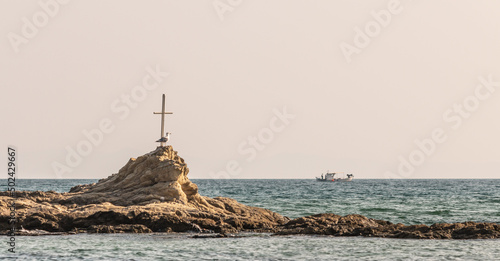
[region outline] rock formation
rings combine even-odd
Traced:
[[[101,180],[96,184],[85,185],[72,188],[69,192],[83,192],[70,198],[64,203],[89,204],[97,204],[105,202],[109,202],[115,205],[125,206],[134,205],[146,205],[150,203],[166,202],[176,202],[185,204],[189,202],[195,202],[206,205],[208,204],[198,193],[198,187],[188,179],[187,175],[189,171],[186,164],[182,158],[180,158],[171,146],[159,147],[154,151],[137,158],[131,158],[127,164],[119,170],[119,172]]]
[[[39,191],[31,192],[25,191],[17,192],[16,209],[18,220],[18,229],[22,227],[27,230],[39,229],[51,232],[77,232],[81,231],[102,233],[123,232],[184,232],[188,231],[225,233],[246,230],[273,232],[278,225],[286,223],[289,219],[278,214],[265,209],[243,205],[232,199],[220,197],[212,198],[199,196],[197,186],[187,179],[188,169],[184,161],[171,146],[161,147],[136,159],[132,159],[116,173],[94,184],[75,186],[68,193],[44,192]],[[9,192],[0,192],[0,229],[5,233],[9,229],[8,220],[10,213],[7,202],[11,201]]]
[[[171,146],[161,147],[136,159],[132,159],[117,173],[94,184],[80,185],[72,188],[69,193],[17,191],[16,210],[18,232],[24,235],[32,235],[56,233],[114,233],[185,232],[189,231],[225,233],[242,231],[271,232],[278,235],[311,234],[341,236],[364,236],[406,238],[459,239],[486,238],[500,238],[500,225],[491,223],[480,223],[468,222],[462,223],[407,226],[368,218],[358,215],[339,216],[334,214],[320,214],[291,220],[269,210],[243,205],[232,199],[223,197],[211,198],[200,196],[196,185],[191,182],[187,176],[189,169],[184,161]],[[9,204],[12,200],[9,192],[0,192],[0,231],[5,235],[10,228],[9,221],[10,212]]]
[[[487,239],[500,238],[500,225],[492,223],[484,223],[468,222],[448,224],[446,223],[435,224],[430,226],[424,225],[416,225],[406,226],[402,224],[394,224],[387,221],[371,219],[360,215],[353,215],[341,216],[333,214],[319,214],[311,216],[298,218],[290,221],[281,228],[276,234],[281,235],[307,234],[341,236],[357,236],[418,239]]]

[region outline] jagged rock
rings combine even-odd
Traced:
[[[88,232],[93,233],[151,233],[152,231],[147,227],[143,225],[139,224],[123,224],[115,226],[105,225],[93,225],[89,227]]]
[[[82,193],[67,199],[64,204],[72,203],[79,204],[97,204],[105,202],[109,202],[115,205],[120,205],[124,206],[133,205],[144,205],[157,202],[177,202],[186,204],[191,201],[203,204],[207,204],[198,193],[198,187],[188,179],[187,175],[189,171],[187,165],[182,158],[180,158],[170,145],[165,147],[159,147],[154,151],[137,158],[131,158],[125,166],[120,169],[118,173],[100,181],[96,184],[84,185],[80,185],[72,188],[69,192]]]
[[[283,226],[281,230],[274,235],[314,234],[321,235],[346,236],[358,236],[377,237],[400,238],[423,239],[487,239],[500,238],[500,225],[493,223],[484,223],[468,222],[448,224],[447,223],[435,224],[431,226],[423,225],[416,225],[406,226],[402,224],[394,224],[387,221],[371,219],[360,215],[348,215],[343,217],[335,214],[320,214],[312,216],[303,217],[292,220]]]
[[[132,232],[136,233],[149,231],[156,232],[210,232],[227,233],[248,230],[267,232],[276,232],[278,226],[286,223],[289,219],[278,214],[265,209],[243,205],[232,199],[219,197],[213,199],[205,197],[207,204],[186,204],[175,202],[152,203],[145,205],[117,206],[107,202],[98,204],[82,205],[71,204],[67,205],[47,202],[37,202],[24,198],[18,198],[18,204],[25,206],[17,211],[18,221],[18,226],[22,225],[27,229],[38,229],[50,232],[70,232],[75,230],[102,233]],[[126,227],[120,227],[120,225],[143,225],[149,229],[130,230]],[[5,208],[1,208],[0,220],[7,220],[9,214]],[[1,222],[0,230],[7,231],[10,227],[7,222]],[[0,196],[0,201],[11,200],[4,196]],[[33,198],[30,193],[26,193],[27,198]],[[66,197],[71,197],[68,192]]]
[[[90,188],[96,185],[96,183],[91,183],[93,184],[84,184],[78,185],[74,187],[71,188],[69,192],[70,193],[82,192],[86,191]]]

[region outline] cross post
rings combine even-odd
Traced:
[[[160,142],[160,147],[164,147],[166,142],[168,141],[168,134],[166,138],[164,130],[165,114],[173,114],[173,112],[165,112],[165,94],[163,94],[162,97],[162,111],[160,112],[153,112],[153,114],[161,114],[161,138],[156,142]]]

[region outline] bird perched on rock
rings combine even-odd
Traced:
[[[170,134],[172,133],[168,132],[167,132],[165,137],[163,137],[155,142],[168,142],[169,138],[170,138]]]

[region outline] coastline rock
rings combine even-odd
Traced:
[[[17,205],[18,229],[22,226],[28,230],[36,229],[51,232],[60,232],[83,231],[98,233],[116,233],[127,232],[134,233],[157,232],[205,232],[230,233],[249,230],[260,232],[276,232],[278,226],[286,223],[289,219],[269,210],[244,205],[232,199],[219,197],[214,199],[205,198],[207,205],[191,204],[186,204],[175,202],[152,203],[145,205],[117,206],[107,202],[98,204],[82,205],[72,204],[66,205],[60,203],[66,200],[61,198],[72,196],[68,193],[53,201],[36,202],[30,199],[34,197],[28,192],[25,199],[18,197],[16,204]],[[10,227],[8,220],[9,213],[8,208],[1,206],[0,211],[0,230],[5,233]],[[11,198],[6,196],[6,192],[0,192],[0,205],[4,203]],[[132,225],[139,225],[145,227],[136,227]]]
[[[161,147],[136,159],[132,159],[116,173],[94,184],[74,186],[69,193],[64,193],[33,191],[21,191],[16,193],[16,213],[18,220],[17,229],[22,225],[26,230],[41,230],[51,232],[76,232],[110,233],[187,232],[186,231],[228,233],[248,230],[266,232],[276,232],[278,226],[286,223],[289,219],[269,210],[240,204],[235,200],[221,197],[211,198],[200,196],[196,185],[189,180],[187,176],[189,169],[184,161],[171,146]],[[10,228],[8,221],[10,213],[9,204],[12,200],[9,192],[0,192],[0,230],[6,233]]]
[[[391,238],[424,239],[489,239],[500,238],[500,225],[493,223],[484,223],[468,222],[447,224],[447,223],[434,224],[430,226],[424,225],[412,225],[408,226],[401,224],[396,224],[386,221],[373,219],[358,215],[353,215],[341,216],[333,214],[320,214],[294,219],[285,224],[279,232],[274,235],[286,235],[309,234],[319,235],[346,236],[382,237]]]

